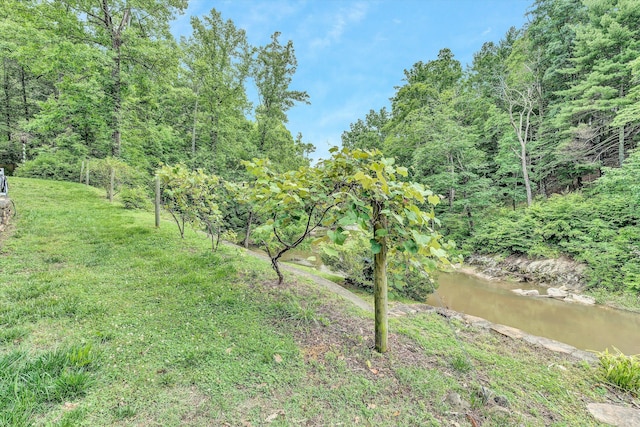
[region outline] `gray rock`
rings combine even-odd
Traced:
[[[444,401],[449,404],[452,408],[461,409],[465,409],[470,407],[470,404],[462,399],[458,393],[453,392],[449,392],[446,397]]]
[[[590,403],[587,407],[592,416],[599,421],[613,426],[622,427],[640,427],[640,410],[615,405],[598,403]]]
[[[547,295],[554,298],[563,298],[568,296],[570,294],[564,290],[558,288],[554,288],[552,287],[547,289]]]

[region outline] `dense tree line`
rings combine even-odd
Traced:
[[[521,29],[511,28],[499,43],[486,42],[465,70],[449,49],[443,47],[436,60],[415,63],[392,98],[391,109],[372,110],[343,133],[343,145],[358,148],[378,148],[410,167],[410,179],[427,184],[446,199],[440,208],[444,226],[469,251],[556,257],[560,252],[588,262],[591,283],[614,289],[640,289],[637,270],[640,241],[637,234],[640,178],[635,168],[637,160],[629,160],[637,144],[640,127],[640,10],[635,0],[536,0],[529,9],[527,24]],[[569,199],[555,198],[546,202],[554,193],[583,192],[590,195]],[[613,180],[604,175],[615,176],[628,183],[628,187],[602,184]]]
[[[407,180],[425,184],[444,199],[436,208],[445,233],[454,236],[464,250],[515,253],[541,257],[565,253],[589,263],[592,284],[616,288],[640,289],[636,265],[640,242],[637,234],[639,197],[636,149],[640,127],[640,13],[636,0],[535,0],[528,12],[528,23],[521,28],[511,28],[498,43],[486,42],[466,68],[444,47],[435,59],[418,62],[404,72],[404,83],[397,88],[389,109],[372,110],[343,133],[343,145],[348,149],[378,150],[409,170]],[[265,46],[250,46],[244,32],[214,9],[206,16],[191,18],[192,35],[177,41],[169,32],[170,19],[185,9],[187,0],[63,0],[52,2],[29,0],[4,0],[0,15],[1,94],[0,99],[0,165],[18,166],[18,175],[78,180],[87,167],[112,198],[116,181],[136,186],[163,164],[181,164],[234,182],[249,178],[241,161],[269,157],[276,173],[308,165],[307,154],[314,148],[287,130],[287,112],[297,103],[309,103],[308,93],[290,88],[297,64],[292,41],[283,43],[277,31]],[[239,230],[250,230],[255,216],[249,203],[230,203],[221,214]],[[247,95],[248,85],[254,85],[258,101],[252,104]],[[576,192],[567,204],[553,194]],[[137,193],[128,192],[132,204]]]
[[[0,43],[2,94],[0,105],[0,163],[12,168],[19,164],[22,175],[78,180],[82,161],[112,157],[143,173],[151,173],[162,163],[182,162],[230,178],[242,173],[239,160],[269,156],[279,168],[288,169],[306,164],[311,145],[303,142],[300,134],[295,139],[286,128],[287,112],[296,102],[309,102],[307,93],[289,88],[297,66],[292,42],[282,43],[279,33],[274,33],[269,44],[257,47],[249,45],[244,32],[213,9],[207,16],[191,18],[192,36],[176,41],[169,31],[169,21],[186,8],[187,0],[99,0],[64,0],[52,2],[5,0],[0,11]],[[247,87],[255,85],[259,98],[255,105],[248,101]]]

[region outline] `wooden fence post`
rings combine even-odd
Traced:
[[[109,196],[109,202],[113,202],[114,193],[115,179],[115,168],[111,166],[110,171],[110,177]]]
[[[155,181],[155,227],[158,228],[160,227],[160,180],[158,176],[156,174]]]

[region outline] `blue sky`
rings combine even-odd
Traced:
[[[172,23],[172,30],[175,36],[190,35],[189,17],[206,15],[213,7],[222,13],[223,20],[231,19],[237,27],[245,29],[249,42],[256,46],[267,44],[271,35],[276,31],[281,32],[280,43],[293,42],[299,66],[290,88],[309,92],[311,105],[298,104],[288,112],[288,127],[294,137],[300,131],[304,140],[317,146],[313,158],[328,158],[328,147],[340,144],[342,132],[349,129],[350,124],[365,116],[368,111],[390,105],[389,100],[395,93],[395,87],[403,84],[403,71],[419,61],[425,62],[436,58],[440,49],[449,48],[464,66],[472,62],[473,56],[486,41],[498,42],[512,25],[519,28],[526,22],[525,13],[534,0],[355,0],[226,0],[218,1],[190,0],[186,12]]]

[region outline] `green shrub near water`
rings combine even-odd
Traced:
[[[624,390],[636,394],[640,393],[640,355],[625,355],[614,347],[616,354],[609,353],[608,349],[598,354],[600,364],[601,372],[606,380],[612,384],[619,387]]]

